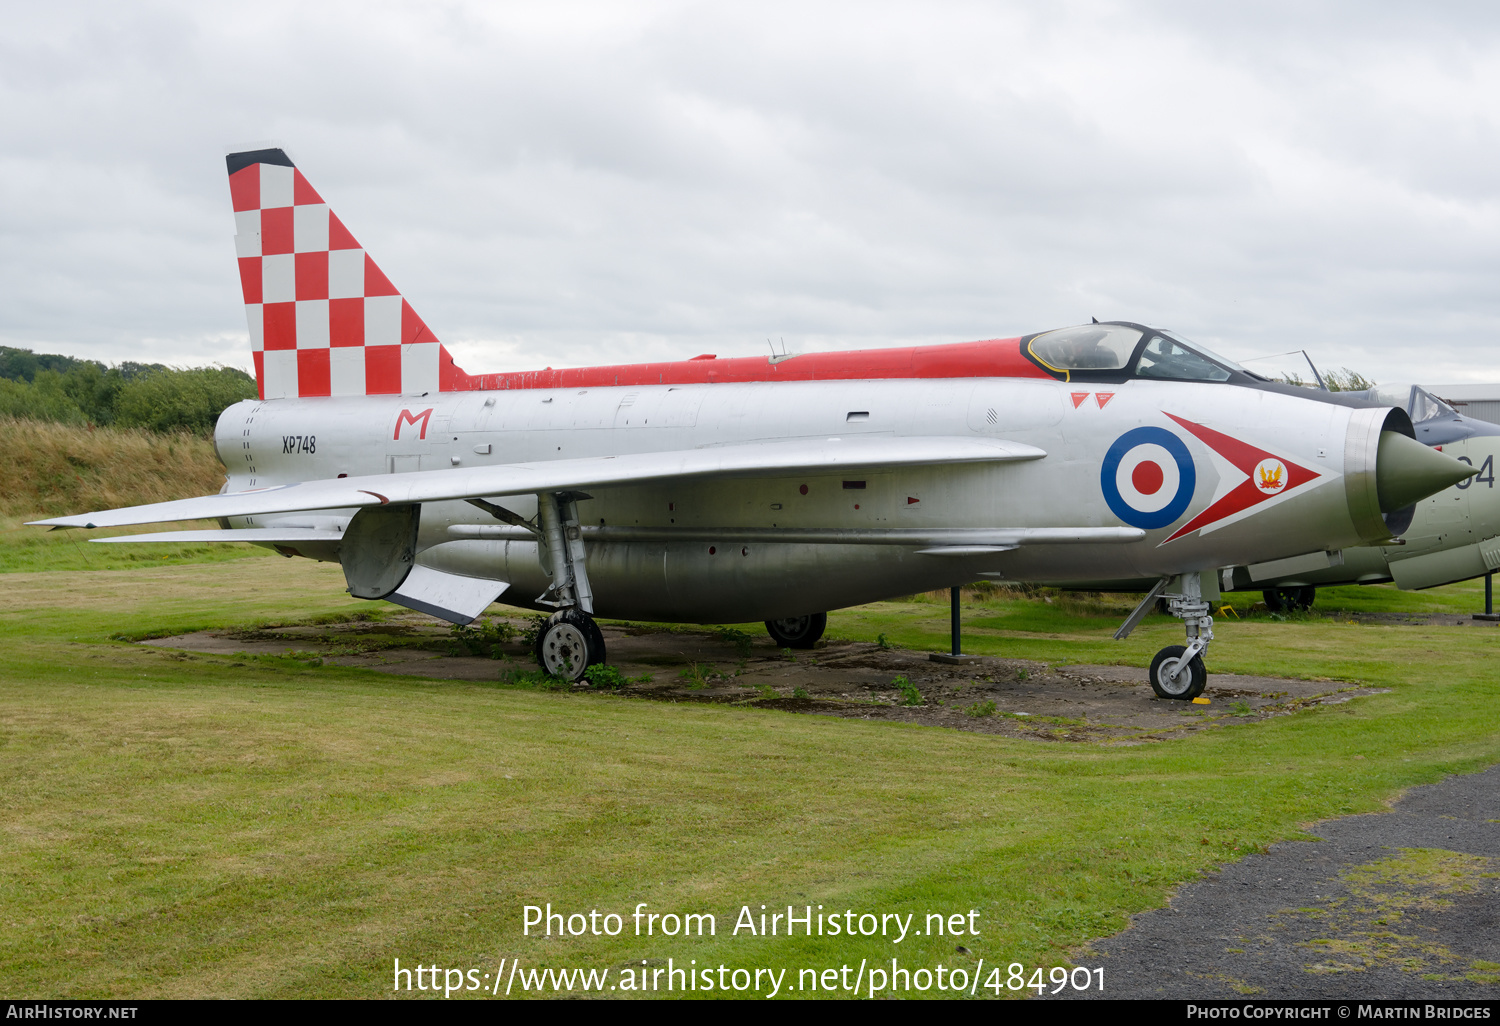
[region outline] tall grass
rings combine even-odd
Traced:
[[[26,519],[171,500],[216,492],[224,481],[224,472],[210,440],[188,433],[160,434],[140,429],[91,427],[0,416],[0,448],[7,456],[0,474],[0,517]]]

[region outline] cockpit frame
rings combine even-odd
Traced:
[[[1227,383],[1239,378],[1241,383],[1263,379],[1169,332],[1126,320],[1094,323],[1036,333],[1021,338],[1021,351],[1025,357],[1059,381],[1118,384],[1134,379],[1177,380],[1204,383]],[[1122,335],[1137,334],[1125,358]]]

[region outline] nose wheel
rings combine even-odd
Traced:
[[[605,647],[602,633],[591,616],[574,607],[558,611],[551,616],[537,638],[534,652],[539,664],[546,673],[574,683],[582,679],[590,666],[601,664],[605,661]]]
[[[1202,578],[1197,572],[1162,578],[1141,601],[1114,636],[1118,640],[1128,636],[1158,601],[1165,601],[1169,614],[1183,620],[1189,644],[1168,646],[1160,650],[1153,659],[1149,669],[1149,679],[1154,692],[1159,698],[1185,701],[1197,698],[1205,690],[1207,675],[1203,655],[1213,638],[1211,606],[1204,600]]]
[[[1200,696],[1206,686],[1207,672],[1200,652],[1184,659],[1188,650],[1186,646],[1174,645],[1164,648],[1155,655],[1149,670],[1150,682],[1154,692],[1162,699],[1189,700]]]

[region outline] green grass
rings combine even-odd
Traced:
[[[503,957],[562,967],[616,967],[665,958],[707,965],[838,968],[899,958],[905,967],[1069,964],[1069,950],[1114,931],[1204,869],[1293,836],[1317,818],[1376,810],[1401,788],[1492,763],[1500,752],[1491,628],[1351,625],[1322,619],[1219,621],[1211,669],[1362,680],[1391,692],[1267,721],[1217,727],[1178,741],[1135,747],[1047,744],[962,732],[701,704],[677,705],[501,684],[476,684],[397,677],[296,659],[199,656],[112,641],[220,626],[353,616],[371,607],[346,597],[337,566],[243,558],[231,562],[84,573],[11,573],[0,596],[0,974],[8,991],[41,997],[379,996],[390,991],[393,961],[489,970]],[[1158,646],[1181,641],[1175,622],[1153,617],[1125,643],[1109,640],[1116,621],[1099,610],[1001,596],[967,607],[966,650],[1056,661],[1145,663]],[[980,911],[980,936],[889,939],[728,936],[741,905],[907,913]],[[720,915],[717,938],[522,937],[522,906],[551,904],[563,912],[710,911]],[[834,613],[830,634],[934,650],[946,649],[946,605],[909,600]],[[1413,597],[1337,588],[1324,603],[1413,599],[1475,610],[1472,585]]]
[[[165,544],[143,543],[119,544],[91,544],[89,539],[166,530],[212,529],[218,525],[209,521],[120,529],[80,530],[53,530],[28,526],[17,518],[0,518],[0,574],[22,572],[132,569],[230,561],[247,558],[271,556],[282,558],[272,550],[247,544]]]

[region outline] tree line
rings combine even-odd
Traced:
[[[230,367],[178,368],[127,361],[115,366],[53,354],[38,354],[26,349],[0,347],[0,416],[70,424],[143,428],[164,433],[183,431],[210,436],[221,411],[236,402],[257,397],[254,377]]]

